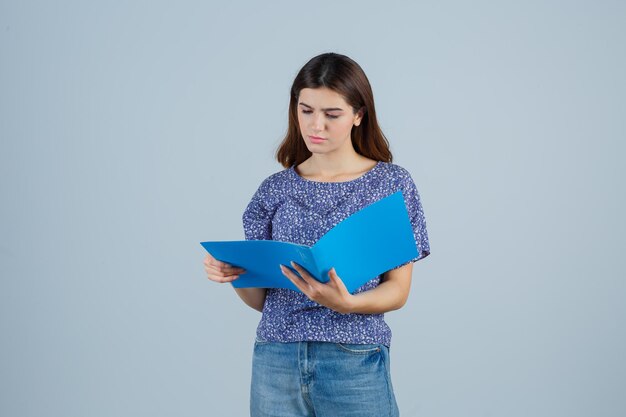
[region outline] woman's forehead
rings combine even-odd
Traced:
[[[304,88],[300,91],[299,102],[307,106],[315,109],[319,107],[322,110],[328,111],[329,110],[345,110],[348,106],[344,98],[337,92],[325,87],[321,87],[319,88]]]

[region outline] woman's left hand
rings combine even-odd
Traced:
[[[350,313],[351,303],[353,296],[348,291],[343,282],[337,274],[333,267],[328,273],[330,280],[326,283],[321,283],[310,275],[304,268],[292,261],[290,265],[300,274],[302,278],[299,277],[290,270],[281,264],[280,266],[281,270],[286,277],[311,300],[338,312],[344,314]]]

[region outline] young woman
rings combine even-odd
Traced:
[[[413,263],[429,255],[430,251],[424,215],[418,191],[408,171],[393,163],[389,145],[377,122],[371,86],[361,67],[349,57],[335,53],[325,53],[311,59],[298,73],[291,88],[288,131],[275,156],[285,169],[268,176],[260,185],[245,210],[242,217],[246,240],[278,240],[311,246],[331,228],[357,211],[399,190],[403,192],[419,256],[370,280],[351,294],[346,289],[337,271],[331,269],[328,283],[318,282],[296,263],[290,265],[301,277],[282,264],[275,267],[301,291],[271,288],[234,288],[246,304],[262,313],[254,344],[250,404],[251,416],[340,416],[399,416],[391,380],[389,351],[392,332],[384,320],[384,313],[401,308],[409,295]],[[209,253],[205,259],[205,267],[209,280],[230,283],[245,271],[214,259]]]

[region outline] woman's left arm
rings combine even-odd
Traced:
[[[310,299],[333,310],[343,314],[353,313],[370,314],[384,313],[390,311],[399,309],[405,304],[409,294],[412,276],[413,262],[384,273],[380,284],[373,289],[352,295],[347,290],[345,286],[333,268],[329,273],[330,280],[326,283],[321,283],[309,275],[307,271],[295,263],[291,264],[303,278],[300,278],[287,268],[281,267],[284,275],[288,278]]]
[[[399,268],[388,271],[384,274],[379,285],[373,289],[352,295],[349,312],[367,314],[384,313],[390,311],[399,309],[405,305],[409,295],[412,276],[413,264],[412,262]]]

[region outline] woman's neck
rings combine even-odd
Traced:
[[[368,158],[356,153],[351,156],[338,158],[326,157],[326,155],[320,155],[314,154],[308,159],[299,165],[297,168],[298,173],[305,178],[321,181],[326,181],[347,180],[358,177],[371,169],[375,166],[377,161]]]

